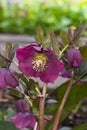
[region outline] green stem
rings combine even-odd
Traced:
[[[74,70],[73,72],[72,70],[72,79],[71,77],[69,85],[65,93],[61,103],[58,109],[56,116],[54,120],[54,122],[52,130],[57,130],[57,129],[59,125],[60,118],[62,113],[63,108],[68,97],[72,87],[73,83]]]
[[[42,93],[42,97],[40,97],[39,108],[39,124],[40,130],[44,130],[44,108],[45,102],[46,92],[47,84],[44,84]]]

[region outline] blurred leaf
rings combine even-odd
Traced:
[[[36,83],[33,79],[29,79],[29,83],[28,84],[30,93],[36,95],[36,93],[37,95],[36,86],[38,90],[39,89],[39,85],[37,81]]]
[[[27,87],[29,85],[29,81],[23,73],[16,73],[17,75],[26,85]]]
[[[72,111],[79,102],[84,99],[87,98],[87,85],[85,84],[80,85],[80,86],[76,84],[74,84],[67,100],[63,110],[60,122],[62,122]],[[49,109],[47,110],[46,111],[47,114],[53,115],[54,118],[56,114],[56,112],[59,106],[64,95],[69,83],[69,81],[67,81],[67,82],[63,84],[59,87],[56,89],[55,88],[54,95],[58,95],[57,96],[58,103],[51,105]],[[53,122],[52,120],[51,123],[48,124],[47,129],[48,130],[50,130]]]
[[[51,49],[51,41],[50,34],[48,32],[45,40],[44,39],[43,46],[44,48]]]
[[[79,76],[83,75],[82,74],[87,72],[87,59],[86,62],[85,60],[77,70],[76,68],[75,74]]]
[[[37,100],[33,100],[32,103],[32,112],[35,114],[37,114],[39,109],[39,101]]]
[[[8,42],[6,44],[6,54],[7,58],[11,58],[12,52],[12,43]]]
[[[60,32],[60,36],[64,44],[67,45],[69,42],[68,35],[67,37],[66,31],[65,33],[62,29]]]
[[[68,29],[68,34],[67,35],[69,39],[69,41],[72,41],[73,39],[74,34],[74,30],[70,27]]]
[[[75,76],[80,77],[78,76],[82,77],[79,79],[82,81],[87,81],[87,60],[83,62],[80,67],[76,70],[75,75]]]
[[[71,130],[87,130],[87,123],[83,123],[85,124],[82,124],[78,126],[77,126]]]
[[[50,33],[51,41],[53,49],[57,56],[58,58],[59,54],[59,50],[60,44],[59,46],[58,40],[56,36],[52,30]]]
[[[87,25],[83,26],[81,26],[76,30],[73,40],[75,42],[77,42],[83,33],[87,28]]]
[[[16,128],[12,122],[6,121],[0,121],[0,130],[20,130]]]
[[[11,94],[19,98],[23,98],[23,94],[17,90],[12,88],[7,88],[10,90]]]
[[[19,45],[17,44],[19,43],[14,43],[16,44],[13,44],[12,51],[14,55],[15,53],[16,47],[17,49]]]
[[[36,37],[36,41],[40,44],[42,44],[44,41],[44,33],[42,27],[39,25],[37,28]]]
[[[7,67],[8,62],[7,61],[1,54],[0,56],[0,67]]]
[[[87,60],[87,46],[82,46],[84,47],[80,47],[79,49],[82,55],[83,60]]]

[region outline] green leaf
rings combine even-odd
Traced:
[[[37,42],[39,42],[39,44],[42,44],[44,40],[44,33],[42,27],[40,25],[37,27],[36,38]]]
[[[11,94],[19,98],[23,98],[23,94],[17,90],[12,88],[7,88],[10,90]]]
[[[69,41],[72,41],[73,39],[74,33],[73,35],[73,30],[70,26],[68,29],[68,34],[67,35],[69,39]]]
[[[79,86],[80,85],[74,84],[72,88],[68,98],[64,107],[63,110],[61,117],[60,123],[68,116],[80,101],[86,98],[87,98],[87,84],[83,84]],[[69,81],[67,81],[67,82],[63,84],[54,91],[54,95],[58,95],[57,96],[58,103],[56,103],[50,106],[50,107],[47,111],[46,109],[47,113],[48,114],[53,115],[54,118],[56,114],[56,112],[61,102],[67,88],[69,83]],[[50,122],[52,123],[48,124],[48,126],[48,130],[50,130],[49,127],[51,128],[51,126],[50,127],[49,125],[51,125],[52,125],[53,121]]]
[[[0,130],[19,130],[19,129],[15,127],[13,123],[8,121],[0,121]]]
[[[87,81],[87,60],[85,60],[81,65],[75,72],[75,79],[78,79],[80,76],[80,80],[83,81]]]
[[[6,44],[6,54],[7,58],[11,58],[12,48],[12,43],[8,42]]]
[[[51,41],[50,34],[48,32],[46,38],[43,43],[43,47],[49,49],[51,48]]]
[[[82,55],[83,60],[87,60],[87,46],[82,46],[84,47],[80,47],[79,49]]]
[[[29,86],[29,81],[23,73],[16,73],[19,78],[27,85],[25,86]]]
[[[87,123],[83,123],[85,124],[82,124],[78,126],[77,126],[71,130],[87,130]]]
[[[59,54],[59,50],[60,46],[58,42],[57,38],[54,32],[52,31],[51,30],[50,35],[51,39],[52,47],[54,51],[58,58]]]
[[[81,26],[76,30],[75,35],[73,41],[76,42],[78,41],[82,34],[87,28],[87,25],[83,26]]]
[[[69,42],[68,35],[67,37],[66,31],[65,33],[62,29],[60,32],[60,36],[64,44],[67,45]]]
[[[8,62],[0,53],[0,67],[7,67]]]

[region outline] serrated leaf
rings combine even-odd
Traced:
[[[71,130],[87,130],[87,123],[83,123],[85,124],[82,124],[78,126],[77,126]]]
[[[87,46],[82,46],[84,47],[80,47],[79,49],[82,55],[83,60],[86,60],[87,58]]]
[[[65,33],[62,29],[60,32],[60,36],[64,44],[67,45],[69,42],[68,35],[67,37],[66,31]]]
[[[13,123],[9,121],[0,121],[0,130],[19,130],[19,129],[15,127]]]
[[[19,98],[23,98],[23,94],[17,90],[12,88],[7,88],[9,89],[11,94]]]
[[[36,41],[40,44],[42,44],[44,40],[44,33],[42,27],[39,25],[37,28],[36,37]]]
[[[51,31],[50,34],[51,39],[52,47],[54,51],[58,58],[59,54],[59,50],[60,46],[58,42],[57,38],[53,31]]]

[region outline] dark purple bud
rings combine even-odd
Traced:
[[[67,58],[69,67],[75,68],[79,67],[82,63],[82,56],[79,50],[74,48],[73,48],[69,50],[67,54]]]
[[[3,88],[8,86],[14,88],[15,88],[19,85],[18,80],[18,78],[15,74],[15,72],[11,72],[8,68],[0,68],[0,88]]]
[[[31,109],[30,108],[28,101],[25,99],[22,99],[18,100],[16,104],[17,110],[19,112],[27,112]]]

